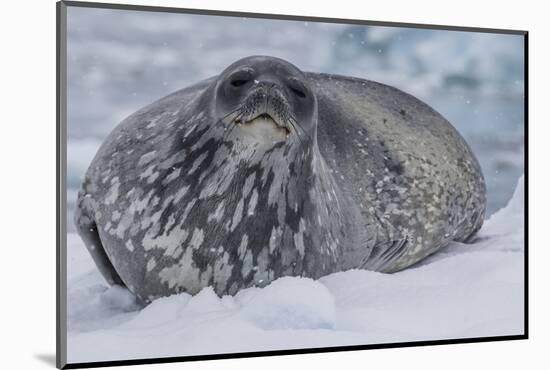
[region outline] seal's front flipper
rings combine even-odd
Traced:
[[[386,243],[378,244],[374,246],[372,251],[362,268],[369,270],[383,272],[390,272],[394,271],[392,268],[393,263],[399,259],[403,255],[407,248],[408,244],[408,239],[401,239],[399,240],[393,240]]]
[[[114,268],[105,251],[100,239],[96,224],[83,210],[77,207],[75,214],[75,224],[78,232],[85,244],[97,267],[109,285],[116,285],[125,286],[125,285]]]

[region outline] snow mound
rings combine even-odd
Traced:
[[[497,239],[508,238],[514,238],[519,247],[523,248],[523,233],[520,234],[515,231],[519,228],[524,229],[524,202],[525,198],[524,185],[524,176],[521,176],[518,182],[517,186],[511,199],[506,207],[493,215],[486,221],[482,230],[478,236],[482,238],[489,238],[496,237]],[[502,245],[509,244],[507,243],[502,243]]]
[[[250,321],[262,329],[329,329],[333,328],[335,317],[335,302],[330,292],[324,285],[309,278],[289,277],[284,277],[275,281],[263,289],[259,288],[246,289],[236,296],[236,300],[243,306],[242,313],[243,318]]]
[[[68,234],[68,358],[70,362],[82,362],[256,351],[457,338],[480,337],[523,334],[524,330],[524,180],[522,176],[509,205],[494,215],[485,223],[474,244],[453,243],[415,266],[392,275],[362,270],[353,270],[331,274],[318,280],[298,277],[283,277],[262,288],[244,289],[234,296],[218,297],[211,288],[206,288],[194,296],[185,293],[159,299],[144,308],[137,305],[132,296],[124,289],[116,287],[108,288],[79,238],[74,234]]]
[[[161,298],[154,301],[142,310],[131,320],[124,324],[124,327],[131,329],[151,329],[162,326],[167,325],[176,320],[180,319],[183,311],[191,299],[189,294],[184,293],[174,296]]]

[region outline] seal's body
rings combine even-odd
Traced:
[[[267,57],[248,57],[233,64],[218,76],[172,94],[131,115],[110,134],[92,162],[79,194],[75,219],[78,230],[102,273],[111,284],[125,285],[144,302],[182,291],[193,294],[210,285],[219,294],[233,294],[244,287],[265,285],[284,275],[316,277],[356,267],[391,273],[415,263],[453,240],[466,241],[482,226],[485,207],[485,184],[478,164],[464,140],[446,120],[422,102],[394,88],[366,80],[332,75],[304,73],[283,60]]]

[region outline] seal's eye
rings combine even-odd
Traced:
[[[247,80],[238,79],[236,80],[231,81],[231,85],[235,87],[238,87],[243,85],[247,83],[249,81]]]
[[[292,87],[291,86],[291,90],[293,93],[301,98],[305,98],[306,96],[305,92],[300,89]]]
[[[293,77],[289,79],[289,87],[292,92],[297,96],[300,98],[305,98],[306,96],[306,87],[297,79]]]
[[[253,79],[254,75],[254,71],[250,68],[246,68],[241,70],[240,70],[232,74],[229,79],[230,83],[231,86],[237,88],[241,87],[245,85]]]

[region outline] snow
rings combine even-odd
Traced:
[[[388,274],[359,270],[353,270],[331,274],[317,281],[299,277],[283,277],[263,288],[248,288],[233,296],[218,297],[211,288],[206,288],[194,296],[185,293],[159,299],[144,308],[137,307],[131,293],[120,287],[107,287],[78,236],[71,232],[68,237],[68,362],[81,362],[273,350],[458,338],[523,334],[524,300],[524,183],[521,177],[510,203],[487,220],[474,244],[453,243],[416,266],[395,274]]]

